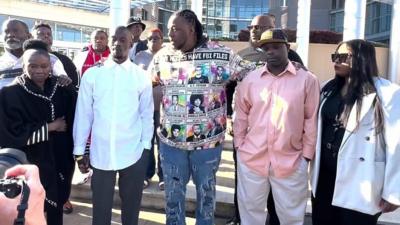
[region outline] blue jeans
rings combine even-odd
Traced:
[[[196,206],[196,225],[214,225],[216,175],[220,161],[223,144],[215,148],[193,151],[181,150],[160,142],[160,156],[163,170],[165,186],[166,210],[166,225],[185,225],[185,201],[186,187],[191,175],[196,188],[197,197]]]

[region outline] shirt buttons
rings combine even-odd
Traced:
[[[366,160],[362,157],[359,158],[359,160],[362,162]]]
[[[370,139],[370,137],[368,136],[364,138],[366,139],[364,140],[369,141]]]

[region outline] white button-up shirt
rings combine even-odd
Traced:
[[[83,155],[86,143],[91,132],[90,160],[93,167],[103,170],[120,170],[128,167],[139,161],[144,149],[150,149],[153,132],[153,106],[152,87],[151,80],[144,71],[128,59],[124,63],[120,64],[115,63],[110,57],[102,66],[96,66],[87,70],[82,78],[77,103],[73,129],[74,145],[74,155]]]

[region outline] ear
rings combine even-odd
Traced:
[[[195,37],[196,35],[196,30],[194,24],[192,27],[191,25],[189,30]]]

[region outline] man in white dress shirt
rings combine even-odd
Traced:
[[[90,163],[93,169],[92,184],[93,218],[92,225],[111,225],[111,213],[116,176],[117,172],[119,176],[119,193],[122,202],[121,209],[122,225],[131,225],[138,224],[138,218],[149,151],[153,134],[153,108],[152,85],[151,81],[144,71],[130,61],[127,53],[132,45],[132,37],[127,28],[121,26],[116,29],[111,41],[111,56],[101,65],[89,68],[82,79],[78,97],[74,125],[74,154],[81,171],[85,172],[88,168],[87,160],[84,152],[87,139],[91,130]]]

